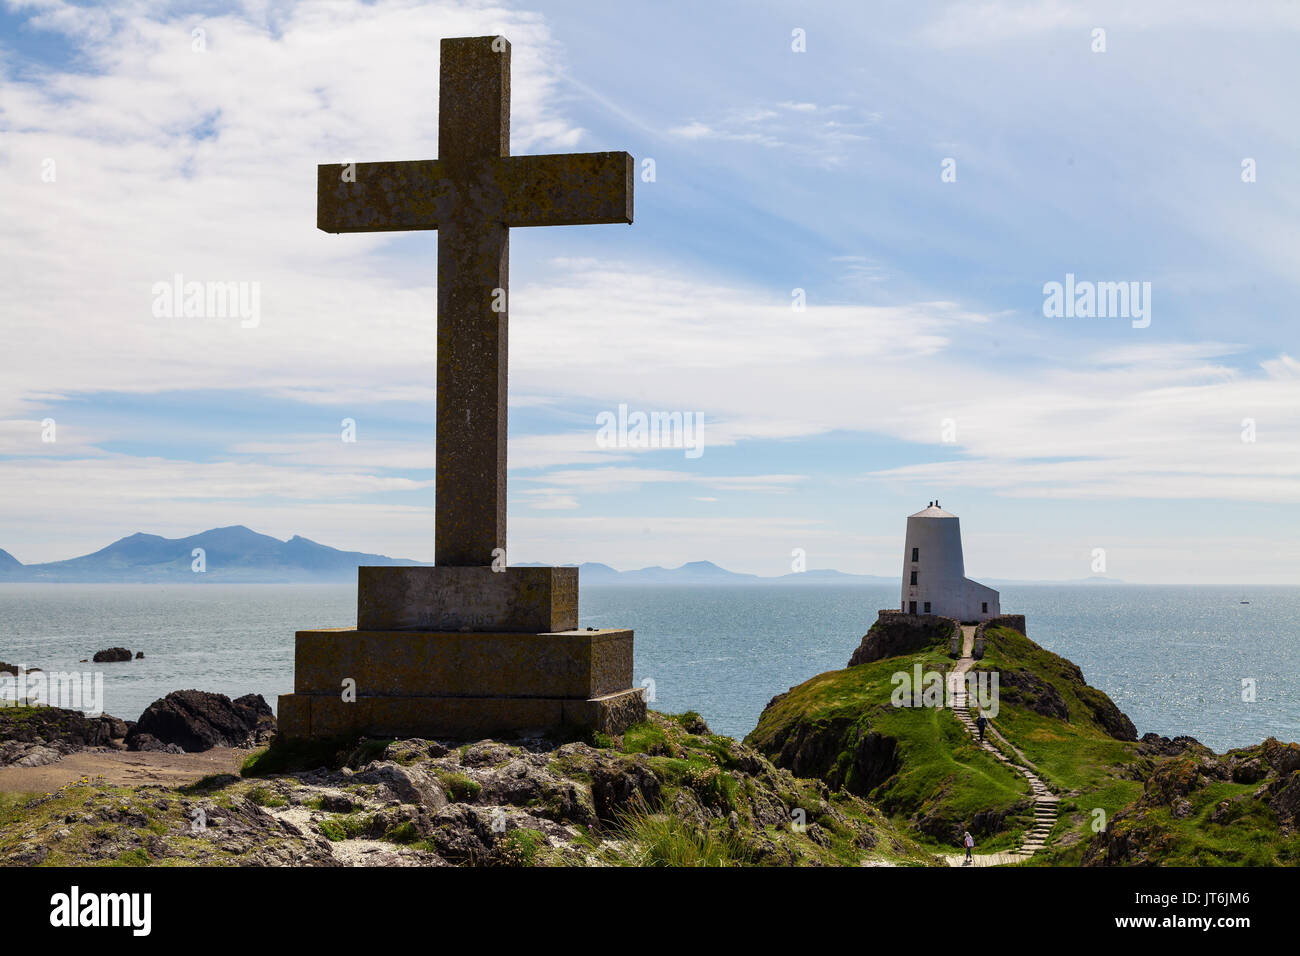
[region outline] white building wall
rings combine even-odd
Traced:
[[[930,605],[928,613],[955,618],[964,621],[982,621],[1000,614],[1000,599],[997,591],[965,577],[959,518],[937,507],[931,506],[907,519],[902,582],[901,611],[910,612],[915,603],[915,613],[926,614],[926,602]],[[914,575],[917,584],[911,584]]]

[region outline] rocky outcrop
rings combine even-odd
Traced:
[[[1261,853],[1266,845],[1300,836],[1300,745],[1269,739],[1259,746],[1234,750],[1220,756],[1190,737],[1166,738],[1147,733],[1141,740],[1138,752],[1156,761],[1145,777],[1142,795],[1114,816],[1107,827],[1084,847],[1083,865],[1165,865],[1169,863],[1204,862],[1256,864],[1261,860],[1245,856],[1247,846]],[[1198,845],[1210,826],[1216,835],[1235,826],[1241,829],[1241,836],[1210,847]],[[1214,800],[1215,786],[1231,782],[1255,787],[1228,799]]]
[[[1029,670],[1002,668],[999,672],[1000,702],[1025,707],[1041,715],[1065,721],[1069,720],[1069,709],[1063,697],[1054,685]]]
[[[89,717],[78,711],[46,706],[33,707],[0,707],[0,766],[42,766],[56,761],[66,755],[91,748],[119,745],[127,730],[125,722],[108,715]]]
[[[98,651],[94,654],[92,660],[95,663],[121,662],[132,660],[132,652],[126,648],[118,647]]]
[[[1139,742],[1139,753],[1148,756],[1179,756],[1189,750],[1199,751],[1208,749],[1193,737],[1187,736],[1177,736],[1171,739],[1154,733],[1146,733]]]
[[[872,731],[859,720],[843,717],[813,722],[799,722],[781,728],[765,746],[777,766],[787,769],[796,776],[823,779],[831,789],[843,789],[864,797],[899,770],[900,760],[896,739]]]
[[[592,800],[597,819],[615,824],[621,817],[638,812],[651,812],[659,810],[662,786],[644,757],[634,758],[630,761],[597,761],[590,772]]]
[[[1261,746],[1263,758],[1276,774],[1287,776],[1300,769],[1300,744],[1293,742],[1285,744],[1270,736]]]
[[[0,865],[39,862],[78,865],[115,862],[220,865],[496,866],[662,864],[672,865],[930,863],[936,861],[873,808],[849,794],[831,796],[822,782],[798,779],[741,743],[710,734],[699,718],[676,720],[655,713],[620,738],[595,737],[592,741],[479,741],[459,746],[429,740],[359,741],[352,750],[321,758],[279,743],[262,757],[269,765],[292,758],[300,766],[246,779],[227,774],[181,788],[142,787],[128,793],[87,782],[33,801],[22,810],[22,825],[0,829]]]
[[[946,646],[955,638],[960,647],[961,635],[960,623],[954,619],[932,615],[914,615],[881,609],[876,621],[865,635],[846,666],[851,667],[897,656],[914,653],[935,646]]]
[[[194,690],[172,692],[148,707],[126,737],[127,749],[139,751],[176,749],[185,752],[200,752],[216,747],[252,747],[269,741],[275,730],[275,718],[262,695],[246,695],[233,701],[225,695]]]

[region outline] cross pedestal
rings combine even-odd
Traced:
[[[625,629],[578,630],[578,568],[568,567],[522,567],[493,571],[491,566],[427,567],[360,567],[357,627],[300,631],[296,633],[294,693],[279,697],[278,720],[281,735],[300,738],[345,735],[464,738],[567,728],[616,734],[646,717],[642,690],[633,687],[633,631]]]
[[[576,568],[505,567],[509,227],[632,222],[633,159],[623,152],[512,157],[509,153],[510,44],[501,37],[443,39],[440,49],[439,160],[318,166],[318,228],[331,233],[437,229],[438,265],[435,567],[360,567],[357,628],[301,631],[296,634],[294,693],[279,697],[279,732],[286,737],[323,737],[347,734],[460,738],[565,727],[617,733],[646,716],[644,695],[633,687],[633,634],[629,629],[578,630],[578,572]]]

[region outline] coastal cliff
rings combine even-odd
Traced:
[[[977,628],[971,677],[975,686],[998,684],[989,737],[1002,759],[977,744],[942,697],[943,680],[954,667],[953,621],[883,612],[843,670],[823,673],[771,699],[746,742],[781,767],[866,799],[934,852],[950,851],[968,829],[984,851],[1005,851],[1021,844],[1034,825],[1035,799],[1020,767],[1030,769],[1060,801],[1047,843],[1027,861],[1032,865],[1294,865],[1300,858],[1300,746],[1275,741],[1218,755],[1188,736],[1171,741],[1149,733],[1139,741],[1133,722],[1100,690],[1088,685],[1079,666],[1028,639],[1023,618],[998,618]],[[937,675],[938,699],[898,693],[918,675]]]

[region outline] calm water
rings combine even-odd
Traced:
[[[1274,737],[1300,739],[1300,588],[1258,588],[1245,595],[1232,588],[1027,586],[1002,590],[1002,607],[1026,615],[1031,638],[1081,665],[1088,682],[1105,690],[1136,723],[1140,732],[1189,733],[1219,750]],[[294,630],[351,625],[355,620],[355,587],[348,585],[128,585],[4,584],[0,586],[0,661],[68,671],[100,649],[116,645],[146,652],[145,660],[98,666],[105,676],[105,710],[132,720],[152,701],[172,690],[194,687],[229,694],[262,693],[274,707],[277,694],[291,690]],[[581,626],[627,626],[636,629],[636,681],[653,680],[658,710],[698,710],[718,732],[741,736],[751,730],[768,699],[813,675],[843,666],[880,607],[893,606],[897,587],[614,587],[583,589]],[[1241,702],[1242,678],[1257,680],[1257,701]]]

